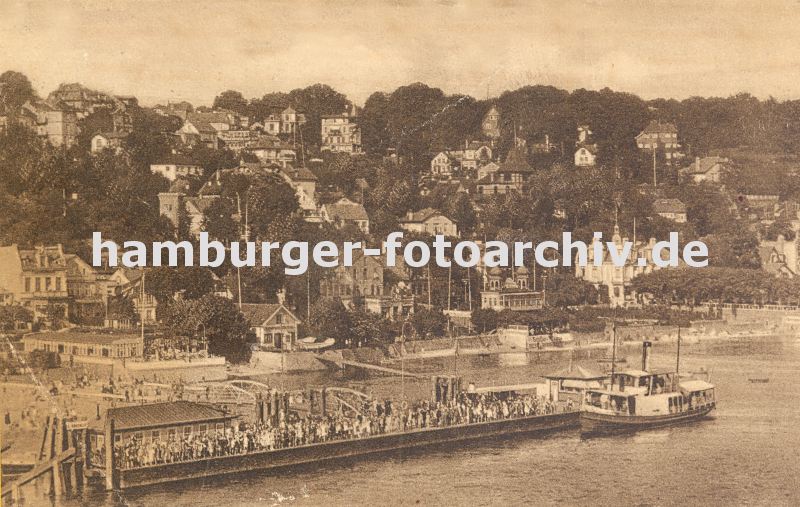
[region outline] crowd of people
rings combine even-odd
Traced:
[[[175,432],[162,439],[135,437],[123,442],[118,442],[115,447],[115,460],[123,469],[272,450],[333,441],[368,437],[383,434],[493,421],[554,413],[558,406],[544,398],[531,395],[510,395],[501,397],[491,394],[478,395],[462,393],[458,397],[447,402],[421,402],[408,406],[390,401],[366,403],[360,413],[300,416],[294,412],[285,417],[282,413],[275,424],[246,424],[242,422],[223,428],[210,428],[204,432],[179,433]]]

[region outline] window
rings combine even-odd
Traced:
[[[26,277],[25,280],[25,292],[30,292],[31,290],[31,281],[30,277]]]
[[[185,428],[184,426],[183,432],[185,436],[191,435],[192,431],[192,430],[191,426],[186,426]]]
[[[61,288],[62,282],[61,284],[61,279],[60,277],[56,277],[55,279],[56,285],[55,284],[56,290],[56,291],[60,291],[62,290]]]
[[[158,431],[152,431],[151,436],[152,440],[157,441],[155,440],[160,440],[160,432]]]
[[[279,312],[276,316],[276,324],[283,324],[283,315],[280,313]]]
[[[208,428],[206,424],[203,424],[199,425],[199,432],[201,433],[203,433],[207,432]]]
[[[37,292],[41,291],[41,281],[40,277],[36,277],[35,280],[35,291]]]
[[[51,277],[45,277],[45,290],[48,291],[51,289]]]

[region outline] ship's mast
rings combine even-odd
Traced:
[[[612,350],[611,373],[611,382],[613,388],[614,377],[615,371],[616,349],[616,323],[615,318],[612,321]]]
[[[679,374],[680,360],[681,336],[681,330],[680,325],[678,325],[677,334],[677,343],[676,366],[676,376],[677,378]]]

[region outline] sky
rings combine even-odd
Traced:
[[[755,1],[673,0],[438,1],[243,1],[114,0],[30,1],[0,0],[0,70],[17,70],[27,75],[42,96],[64,82],[78,82],[107,92],[136,96],[146,105],[173,100],[188,100],[197,105],[210,104],[219,92],[231,88],[250,98],[318,83],[327,83],[360,104],[374,91],[388,91],[413,82],[422,82],[450,93],[465,93],[481,99],[526,85],[545,84],[567,89],[608,87],[646,97],[726,96],[745,91],[763,98],[800,99],[800,1],[769,0]]]

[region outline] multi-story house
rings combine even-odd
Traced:
[[[507,310],[518,311],[528,311],[542,308],[544,301],[544,293],[535,291],[530,288],[530,272],[524,265],[514,268],[502,269],[498,267],[493,267],[483,271],[483,288],[481,292],[481,308],[499,311]]]
[[[430,165],[430,171],[432,176],[437,177],[446,178],[451,176],[457,161],[453,155],[448,151],[442,151],[432,158]]]
[[[667,122],[663,123],[653,119],[645,128],[642,132],[635,137],[638,149],[653,152],[662,152],[666,160],[670,161],[681,157],[680,151],[680,145],[678,142],[678,131],[675,125]]]
[[[63,104],[44,101],[38,101],[34,103],[28,102],[21,107],[20,116],[21,123],[36,131],[37,135],[44,140],[57,147],[70,147],[75,144],[78,132],[77,122],[78,118],[76,112],[69,107]]]
[[[345,266],[341,265],[326,272],[326,276],[320,281],[320,296],[338,299],[347,307],[362,307],[366,310],[375,313],[379,313],[382,317],[392,320],[401,320],[413,312],[414,306],[414,297],[409,288],[402,282],[388,287],[384,286],[384,264],[382,259],[364,255],[362,251],[356,251],[353,258],[352,266]]]
[[[574,165],[577,167],[591,167],[596,164],[597,146],[592,140],[592,133],[588,126],[583,125],[578,127],[578,139],[576,143],[576,151],[574,155]]]
[[[476,141],[465,141],[465,145],[463,149],[452,152],[459,162],[461,169],[475,171],[481,166],[490,162],[492,158],[492,149],[487,143]]]
[[[458,237],[458,227],[456,223],[439,211],[431,208],[426,208],[416,212],[407,212],[403,219],[398,222],[400,226],[404,231],[430,235],[436,235],[440,234],[450,237]]]
[[[686,205],[678,199],[656,199],[653,204],[653,211],[658,215],[678,223],[685,223],[687,220],[687,212]]]
[[[347,306],[352,306],[361,303],[364,296],[379,296],[384,294],[384,267],[380,259],[364,255],[359,251],[355,251],[353,258],[352,266],[341,265],[329,270],[329,274],[320,281],[320,297],[338,298]]]
[[[263,130],[268,134],[275,136],[282,134],[290,135],[295,134],[302,125],[306,123],[305,115],[298,112],[290,106],[286,108],[279,113],[275,113],[271,114],[264,119],[262,123]]]
[[[247,146],[246,151],[256,156],[261,162],[268,163],[276,163],[283,166],[296,163],[296,152],[293,146],[283,141],[274,135],[261,135],[253,142]]]
[[[253,130],[238,128],[219,131],[217,134],[218,140],[218,145],[236,152],[239,152],[247,148],[257,142],[259,138],[258,132]]]
[[[104,323],[108,300],[116,294],[116,284],[110,276],[114,273],[109,269],[95,268],[76,254],[66,254],[67,268],[67,284],[69,299],[69,314],[72,322],[98,325]]]
[[[477,182],[477,192],[482,195],[505,194],[513,191],[522,192],[535,173],[533,167],[528,163],[524,146],[518,146],[511,151],[504,162],[500,166],[498,170],[488,174]]]
[[[498,109],[493,105],[485,115],[482,121],[482,131],[483,135],[493,140],[500,138],[500,114]]]
[[[21,304],[34,312],[34,316],[40,318],[48,316],[48,307],[57,308],[63,318],[67,317],[68,304],[69,300],[66,259],[61,244],[50,246],[38,246],[32,249],[20,249],[15,245],[3,248],[11,249],[5,257],[13,259],[15,254],[18,259],[0,268],[5,274],[2,278],[8,280],[14,277],[19,277],[20,283],[16,287],[21,291],[15,297],[15,302]]]
[[[361,130],[357,120],[357,113],[355,105],[351,111],[337,115],[326,115],[321,117],[321,133],[322,145],[321,149],[334,152],[341,152],[353,154],[358,154],[362,152],[361,137]]]
[[[190,178],[203,176],[203,168],[199,165],[193,162],[190,157],[176,153],[172,153],[160,162],[150,165],[151,172],[155,174],[160,174],[173,183],[177,178]]]
[[[169,190],[158,194],[159,202],[159,211],[161,215],[167,217],[178,230],[184,225],[192,236],[198,237],[203,230],[204,214],[206,209],[221,196],[220,195],[201,193],[196,197],[187,195],[188,187],[186,180],[179,179],[174,181]]]
[[[696,157],[694,163],[681,169],[680,173],[685,179],[695,183],[711,182],[712,183],[720,183],[723,177],[729,168],[729,160],[723,157],[712,156],[708,157]]]
[[[314,173],[305,167],[300,167],[296,168],[288,164],[280,168],[276,168],[275,172],[285,180],[295,191],[303,217],[306,222],[319,223],[323,220],[323,218],[316,199],[316,184],[318,180]]]
[[[249,138],[257,134],[248,129],[249,122],[247,118],[228,111],[215,111],[213,112],[193,112],[187,113],[182,127],[175,133],[183,143],[191,145],[198,144],[217,149],[224,145],[226,139],[233,144],[245,137]],[[235,131],[239,134],[222,134],[228,131]]]
[[[92,153],[99,153],[106,149],[112,150],[118,153],[122,150],[123,141],[127,137],[128,133],[126,132],[103,132],[94,135],[91,140],[90,149]]]
[[[347,225],[353,225],[359,228],[365,234],[369,234],[369,217],[363,205],[355,202],[345,197],[331,204],[326,204],[322,206],[322,217],[327,221],[334,224],[337,228]]]
[[[647,242],[636,242],[630,252],[623,266],[616,266],[611,258],[609,251],[605,248],[601,249],[603,257],[600,265],[595,266],[594,255],[594,243],[588,245],[587,262],[585,266],[576,263],[576,277],[590,282],[597,288],[605,287],[608,292],[609,301],[612,306],[626,306],[635,303],[635,294],[630,288],[631,281],[640,274],[647,273],[659,268],[653,262],[652,251],[656,241],[654,237]],[[629,239],[621,237],[619,227],[615,225],[612,240],[618,252],[622,252],[622,245]],[[639,265],[638,259],[647,259],[644,266]]]

